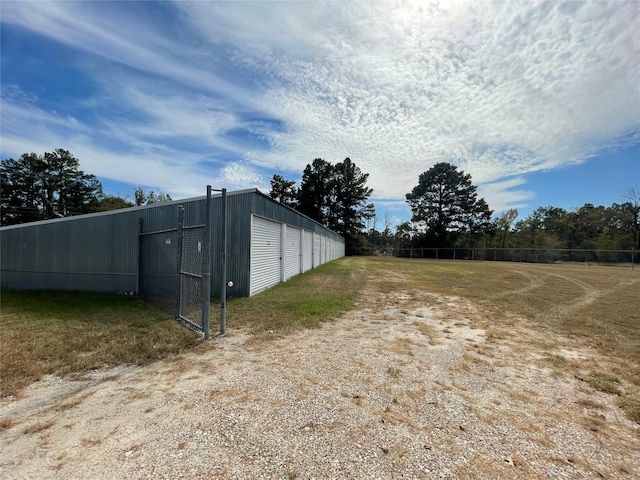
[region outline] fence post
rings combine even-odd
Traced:
[[[182,311],[182,281],[182,247],[183,243],[184,209],[183,205],[178,205],[178,216],[177,235],[176,256],[177,272],[176,305],[175,318],[180,318]]]
[[[227,267],[226,263],[227,249],[226,241],[227,231],[227,214],[226,195],[227,191],[224,187],[222,190],[221,204],[222,210],[222,233],[221,237],[222,247],[222,259],[221,295],[221,305],[220,328],[220,333],[224,334],[226,330],[226,308],[227,276]]]
[[[207,185],[206,191],[205,214],[204,241],[203,270],[203,284],[202,315],[203,331],[205,340],[210,340],[210,308],[211,286],[211,222],[211,186]]]
[[[143,219],[141,216],[138,220],[138,260],[137,267],[136,290],[136,295],[140,295],[142,286],[141,284],[141,280],[143,261],[143,235],[142,237],[143,229]]]

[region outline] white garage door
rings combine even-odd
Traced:
[[[281,281],[281,224],[254,216],[252,220],[251,250],[250,293],[252,295],[275,285]]]
[[[302,267],[303,272],[310,270],[313,266],[313,261],[312,257],[313,251],[313,233],[309,231],[303,231],[303,238],[302,258],[303,268]]]
[[[314,236],[313,258],[313,266],[314,268],[320,265],[321,238],[319,234],[316,233]]]
[[[285,262],[285,280],[286,280],[297,274],[301,273],[301,229],[288,226],[286,226]]]

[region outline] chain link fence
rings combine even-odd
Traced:
[[[210,191],[208,186],[208,198],[205,211],[205,224],[184,226],[184,208],[179,205],[175,228],[159,231],[145,232],[142,218],[139,225],[139,248],[138,289],[139,295],[148,301],[171,313],[195,329],[203,333],[207,340],[210,336],[209,317],[211,257],[210,221]]]
[[[633,250],[561,249],[511,248],[467,248],[457,247],[455,248],[394,248],[390,250],[382,251],[371,250],[370,255],[391,255],[396,257],[415,258],[449,259],[454,260],[478,260],[541,263],[575,263],[624,266],[635,269],[640,261],[640,252]]]
[[[183,228],[182,233],[181,245],[180,286],[176,316],[191,324],[198,330],[204,330],[203,318],[204,274],[203,264],[205,245],[205,226],[197,226],[199,227]]]

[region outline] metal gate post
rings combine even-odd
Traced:
[[[176,250],[177,276],[176,305],[175,319],[180,318],[182,314],[182,260],[183,256],[182,254],[183,240],[184,214],[185,208],[179,204],[178,209],[177,241]]]
[[[205,340],[210,340],[210,306],[211,284],[211,208],[211,186],[207,184],[207,196],[205,206],[204,246],[203,265],[203,282],[202,317],[203,331]]]
[[[136,282],[136,295],[140,295],[142,286],[141,284],[141,280],[143,261],[143,235],[142,237],[143,229],[143,219],[141,216],[138,220],[138,256]]]
[[[222,242],[221,289],[220,333],[224,334],[226,330],[226,304],[227,276],[227,266],[226,264],[227,248],[226,238],[227,234],[227,214],[226,195],[227,191],[225,187],[222,190],[221,202],[222,214],[222,229],[221,242]]]

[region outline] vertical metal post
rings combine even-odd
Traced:
[[[211,186],[207,185],[206,191],[205,214],[204,241],[203,270],[203,282],[202,317],[203,331],[205,340],[210,340],[210,308],[211,286],[211,267],[212,269],[211,241],[212,236],[211,233]]]
[[[178,205],[178,217],[177,234],[176,257],[177,270],[176,289],[176,307],[175,318],[180,318],[182,311],[182,256],[183,237],[184,217],[185,208],[181,205]]]
[[[143,229],[143,219],[141,216],[138,220],[138,259],[136,281],[136,295],[140,295],[142,286],[141,283],[141,279],[143,263],[143,235],[142,237]]]
[[[227,190],[223,187],[221,202],[222,213],[221,217],[222,229],[221,241],[222,243],[221,276],[221,290],[220,333],[224,334],[226,330],[226,306],[227,272],[226,260],[227,254],[227,244],[226,240],[227,234],[227,213],[226,196]]]

